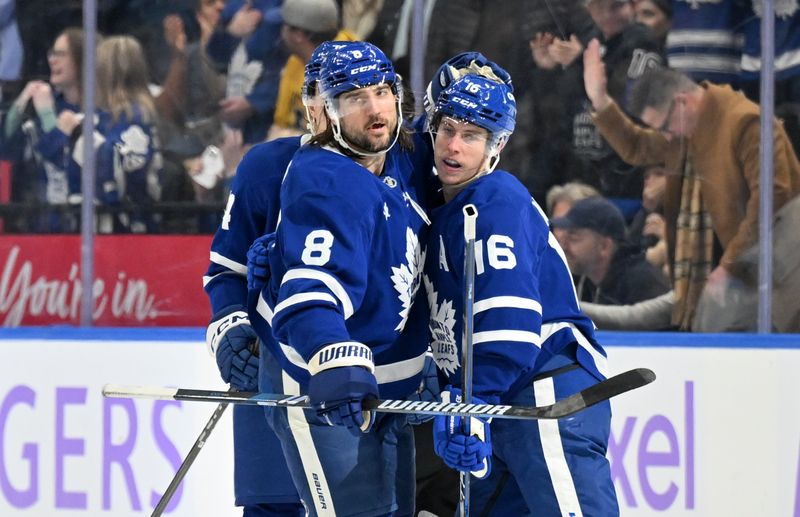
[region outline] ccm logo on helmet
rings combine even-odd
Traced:
[[[453,97],[452,101],[457,104],[469,109],[474,109],[478,107],[478,104],[476,103],[463,98],[457,97]]]
[[[378,64],[373,64],[369,65],[365,65],[351,70],[351,75],[377,69]]]

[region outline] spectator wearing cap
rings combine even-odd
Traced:
[[[670,290],[668,281],[659,270],[647,262],[641,250],[627,242],[625,220],[620,210],[609,201],[601,197],[592,197],[576,202],[565,216],[551,220],[551,227],[566,230],[563,248],[572,273],[577,277],[576,289],[579,300],[611,305],[630,304],[658,296]]]
[[[281,23],[281,40],[291,54],[282,72],[274,118],[267,139],[298,135],[304,133],[306,129],[304,110],[300,93],[304,75],[304,68],[316,47],[324,41],[335,40],[356,41],[355,35],[348,31],[340,29],[339,10],[335,0],[285,0],[282,7],[273,9],[267,13],[266,18],[270,23]]]

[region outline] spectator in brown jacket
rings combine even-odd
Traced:
[[[730,87],[705,83],[697,84],[679,72],[663,69],[648,72],[637,83],[632,93],[630,111],[639,116],[649,129],[640,127],[628,118],[608,94],[604,67],[597,41],[592,41],[584,55],[584,79],[587,93],[594,110],[593,120],[603,136],[623,159],[632,164],[642,165],[664,163],[668,173],[664,207],[675,297],[673,323],[683,329],[690,329],[701,293],[717,300],[723,299],[726,291],[735,282],[743,280],[740,259],[743,252],[756,243],[759,205],[759,172],[760,108]],[[782,125],[774,123],[774,205],[776,212],[800,191],[800,165]]]

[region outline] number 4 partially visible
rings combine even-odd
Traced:
[[[230,192],[226,206],[221,223],[221,228],[224,230],[229,230],[230,226],[231,217],[231,213],[232,207],[235,201],[235,195]]]

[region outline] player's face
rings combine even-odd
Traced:
[[[443,185],[458,185],[471,179],[485,168],[487,162],[486,153],[489,137],[489,133],[484,129],[472,124],[458,121],[448,117],[443,117],[437,128],[434,149],[434,159],[439,178]]]
[[[369,152],[378,152],[388,149],[392,144],[397,127],[398,121],[395,96],[389,84],[378,84],[354,90],[344,93],[337,98],[342,133],[346,139],[360,149]]]
[[[572,274],[577,275],[589,274],[600,260],[601,241],[604,237],[593,231],[579,228],[566,230],[563,235],[563,240],[559,242],[561,244],[569,265]]]
[[[311,127],[313,129],[312,133],[317,134],[324,132],[327,126],[327,120],[324,114],[324,103],[322,99],[319,95],[315,95],[306,105],[307,111],[310,118]]]

